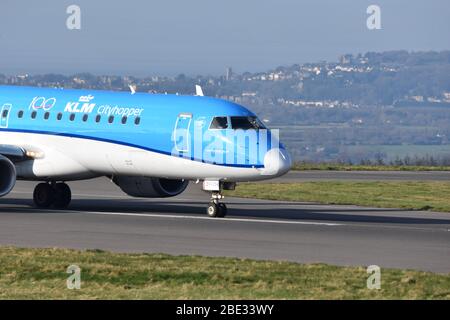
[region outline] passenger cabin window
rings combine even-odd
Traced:
[[[227,129],[228,127],[228,118],[226,117],[215,117],[212,121],[210,127],[210,129]]]
[[[95,119],[95,122],[98,123],[100,122],[101,118],[100,114],[99,116],[98,114]]]
[[[34,110],[31,114],[31,118],[34,119],[36,118],[37,112],[35,111]]]
[[[84,123],[85,122],[88,120],[88,114],[84,114],[82,119]]]
[[[127,117],[125,116],[123,116],[121,122],[123,123],[121,124],[126,124],[127,122]]]
[[[240,129],[244,130],[255,129],[264,129],[266,128],[262,122],[256,117],[234,116],[236,117],[231,117],[231,124],[233,129]]]
[[[63,115],[61,114],[63,113],[58,113],[57,116],[57,120],[61,120]]]
[[[114,119],[114,116],[110,116],[108,119],[109,124],[110,123],[113,123]]]
[[[141,121],[140,117],[136,117],[135,121],[135,125],[139,125],[140,123],[140,119]]]
[[[69,115],[71,116],[69,117],[70,121],[74,121],[75,119],[75,114],[73,113]]]
[[[44,117],[45,120],[48,120],[50,115],[50,113],[49,112],[45,112]]]
[[[21,109],[18,113],[18,118],[22,118],[24,114],[24,113]]]

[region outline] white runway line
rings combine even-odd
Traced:
[[[332,223],[328,223],[300,221],[275,220],[255,219],[233,218],[214,218],[206,217],[198,216],[200,217],[185,215],[175,215],[153,214],[124,213],[107,212],[85,211],[63,211],[66,213],[70,213],[72,212],[84,214],[104,215],[117,216],[126,216],[143,217],[160,218],[181,219],[204,220],[222,222],[247,222],[260,223],[283,224],[312,225],[323,226],[342,226],[345,224]]]

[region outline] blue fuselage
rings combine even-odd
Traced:
[[[119,144],[159,153],[217,165],[260,168],[264,166],[264,156],[266,151],[271,149],[274,141],[269,130],[236,130],[230,124],[228,127],[211,129],[211,123],[215,117],[221,117],[230,122],[231,117],[256,117],[251,111],[237,104],[227,101],[206,97],[170,95],[158,95],[142,93],[114,92],[87,90],[77,90],[0,86],[0,104],[1,114],[0,131],[31,133],[73,137]],[[235,136],[236,131],[244,135],[244,139]],[[261,139],[259,131],[264,131],[265,137]],[[257,149],[263,145],[262,151]],[[249,136],[248,131],[253,131]]]

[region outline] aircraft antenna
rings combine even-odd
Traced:
[[[201,86],[199,85],[197,85],[195,86],[196,90],[196,96],[204,96],[204,94]]]

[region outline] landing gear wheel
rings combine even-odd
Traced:
[[[219,215],[217,216],[221,217],[225,217],[227,214],[227,206],[223,203],[219,203]]]
[[[225,217],[227,213],[227,208],[225,204],[221,203],[210,202],[207,208],[207,213],[209,217]]]
[[[218,217],[219,215],[220,209],[218,205],[216,203],[212,202],[208,204],[207,211],[207,215],[210,217]]]
[[[46,183],[40,183],[35,187],[33,195],[33,199],[36,206],[40,208],[47,208],[53,203],[54,199],[54,193],[53,189],[50,184]]]
[[[53,206],[58,209],[63,209],[67,208],[71,201],[71,192],[70,188],[67,184],[63,183],[58,183],[53,186],[54,192],[54,201]]]
[[[210,217],[217,217],[224,218],[227,214],[227,208],[225,204],[220,202],[225,197],[222,195],[222,191],[224,183],[220,182],[221,181],[216,181],[216,183],[209,181],[208,184],[205,180],[203,184],[203,190],[212,192],[210,202],[207,208],[207,215]]]

